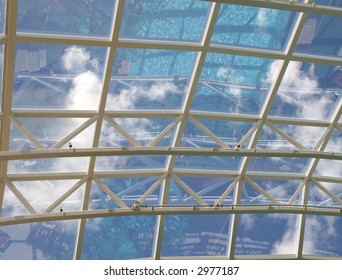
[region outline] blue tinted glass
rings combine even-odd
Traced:
[[[336,201],[322,190],[322,186],[335,196],[338,197],[340,196],[340,190],[341,184],[337,183],[318,182],[320,183],[316,185],[317,184],[311,183],[309,188],[308,203],[309,205],[313,205],[321,207],[340,207],[340,205],[338,201]]]
[[[145,49],[118,49],[114,63],[110,88],[107,103],[107,109],[154,109],[165,108],[169,109],[180,108],[185,92],[187,91],[189,79],[192,70],[195,57],[195,53],[191,52],[169,51]]]
[[[267,69],[277,62],[270,59],[242,56],[237,56],[213,53],[208,53],[196,91],[195,99],[192,105],[192,109],[208,111],[217,111],[233,113],[254,114],[258,114],[263,106],[268,90],[272,81],[267,75]],[[278,71],[278,64],[272,71]]]
[[[229,237],[228,232],[231,215],[174,215],[172,216],[166,216],[165,221],[162,247],[161,252],[162,256],[220,256],[227,255]],[[207,221],[204,224],[203,221]]]
[[[185,41],[199,41],[201,40],[210,6],[210,4],[203,1],[185,0],[178,0],[156,1],[144,0],[142,1],[134,0],[125,2],[125,8],[119,37],[134,38],[159,39]]]
[[[134,169],[157,168],[161,168],[165,167],[167,156],[161,156],[140,155],[136,156],[119,156],[97,157],[96,161],[95,170],[101,171],[102,170],[129,169]]]
[[[0,259],[5,260],[69,260],[74,259],[74,255],[78,225],[78,221],[56,221],[52,222],[45,222],[7,226],[0,227],[0,233],[3,247],[1,249]]]
[[[212,43],[219,44],[244,46],[279,50],[283,49],[287,40],[289,34],[291,34],[292,26],[296,18],[296,14],[288,11],[284,11],[261,8],[233,5],[227,5],[225,4],[221,6],[220,12],[214,31],[212,38]]]
[[[252,157],[248,166],[248,171],[254,171],[277,172],[285,172],[302,173],[306,171],[307,165],[309,161],[309,159],[301,158],[269,158],[263,157],[257,158]]]
[[[106,186],[119,198],[129,207],[138,199],[156,182],[159,177],[127,177],[123,178],[105,178],[100,181]],[[90,198],[90,202],[89,209],[106,209],[119,208],[120,206],[116,204],[113,200],[109,199],[108,196],[100,186],[93,182],[91,190]],[[160,183],[143,202],[142,205],[160,205]]]
[[[175,180],[170,180],[170,186],[168,198],[169,199],[168,203],[175,205],[197,205],[200,203],[195,200],[187,190],[183,188],[182,184],[185,184],[194,192],[205,202],[209,205],[215,205],[215,202],[220,199],[220,198],[225,191],[233,180],[231,179],[214,178],[200,177],[180,177],[181,183]],[[232,204],[232,200],[233,190],[224,199],[223,204]]]
[[[209,130],[229,147],[231,148],[235,147],[238,142],[242,139],[252,126],[252,124],[250,123],[231,122],[219,120],[211,120],[197,119],[203,126]],[[218,143],[192,122],[188,121],[186,124],[182,139],[181,145],[183,146],[206,147],[221,147]]]
[[[270,111],[270,115],[298,118],[311,119],[327,119],[331,117],[341,97],[342,83],[341,84],[342,72],[341,67],[319,64],[295,62],[291,62],[288,67],[276,97],[273,103]],[[268,70],[272,72],[272,67]]]
[[[211,170],[215,169],[224,170],[238,170],[240,166],[241,161],[241,157],[217,156],[177,156],[175,164],[175,168],[196,169],[207,169]],[[191,143],[187,143],[184,147],[197,147]],[[212,146],[210,144],[210,149]]]
[[[12,106],[15,108],[37,108],[80,109],[84,110],[89,109],[97,109],[102,87],[102,82],[106,52],[106,48],[96,47],[88,47],[61,45],[54,45],[32,44],[21,43],[16,45],[14,74],[13,85],[13,95]]]
[[[341,248],[342,240],[342,217],[320,216],[308,215],[306,219],[303,250],[303,254],[323,255],[330,256],[342,256],[342,246]]]
[[[108,218],[88,219],[86,226],[82,254],[81,258],[85,260],[106,260],[110,259],[114,260],[152,257],[153,244],[154,240],[153,239],[156,222],[156,217],[152,216],[130,216],[128,217],[114,217]]]
[[[298,40],[295,52],[302,53],[323,55],[332,56],[342,56],[341,42],[340,27],[342,24],[342,17],[337,17],[322,15],[310,15],[308,18],[300,36]]]
[[[17,30],[20,32],[59,34],[66,34],[108,37],[110,34],[114,10],[114,4],[115,0],[104,0],[90,1],[84,0],[72,1],[64,0],[50,1],[30,0],[32,1],[19,0],[18,7]]]
[[[298,245],[297,228],[297,216],[290,214],[244,214],[239,216],[239,220],[235,252],[236,255],[253,255],[276,254],[296,254]]]

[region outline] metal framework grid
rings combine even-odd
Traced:
[[[161,252],[165,215],[178,214],[232,214],[227,256],[218,256],[188,257],[207,259],[308,259],[339,258],[303,254],[306,214],[342,216],[342,199],[324,187],[324,182],[342,184],[342,178],[325,176],[314,174],[320,159],[342,160],[342,153],[324,151],[335,128],[341,132],[342,99],[340,99],[335,111],[329,121],[313,121],[296,118],[276,117],[269,116],[269,112],[290,61],[309,62],[342,66],[342,58],[302,54],[293,54],[296,44],[309,13],[332,15],[338,17],[342,16],[342,8],[315,5],[311,0],[306,3],[253,0],[231,0],[213,1],[205,28],[202,42],[197,43],[119,38],[120,29],[125,1],[117,0],[115,7],[111,39],[21,33],[16,31],[18,0],[7,1],[6,12],[5,34],[0,38],[0,42],[4,45],[4,58],[2,92],[0,155],[0,210],[2,206],[6,185],[14,193],[30,214],[26,215],[0,218],[0,226],[46,221],[80,219],[75,256],[75,260],[81,257],[87,218],[140,215],[158,215],[152,259],[170,259],[187,257],[162,257]],[[59,44],[86,46],[100,46],[109,48],[103,81],[102,96],[97,110],[38,110],[12,109],[12,90],[15,50],[16,43],[30,43]],[[113,64],[117,48],[144,48],[163,50],[179,50],[194,51],[197,56],[186,95],[181,110],[105,110],[106,101],[110,85]],[[206,56],[208,52],[276,59],[281,61],[279,71],[268,93],[263,107],[259,115],[249,115],[208,112],[192,110],[191,106]],[[242,47],[215,45],[210,42],[222,2],[226,3],[296,11],[300,14],[284,51],[272,51]],[[297,252],[292,255],[235,255],[236,240],[239,214],[253,214],[290,213],[298,215]],[[156,176],[161,177],[137,201],[142,204],[146,199],[159,185],[163,187],[159,206],[143,207],[127,205],[102,182],[101,178],[118,178],[124,176],[130,177],[145,176]],[[45,148],[19,121],[20,117],[43,118],[88,118],[87,122],[49,149]],[[8,161],[17,160],[60,157],[90,157],[88,172],[79,172],[26,174],[8,174]],[[50,205],[44,212],[38,213],[31,204],[12,182],[38,180],[62,180],[71,179],[78,180],[78,183]],[[143,147],[125,130],[111,119],[115,117],[145,118],[143,117],[176,118],[171,124],[151,141],[149,145]],[[152,168],[129,170],[95,171],[96,156],[167,155],[167,163],[165,168]],[[237,145],[242,145],[249,140],[248,148],[231,147],[199,122],[198,118],[230,121],[253,122],[253,126]],[[208,170],[198,170],[175,167],[176,156],[241,156],[243,160],[238,171]],[[179,176],[212,176],[234,179],[214,205],[210,205],[180,179]],[[257,157],[276,157],[309,158],[310,162],[305,173],[247,171],[252,157]],[[325,133],[312,150],[308,150],[295,139],[277,129],[276,124],[301,125],[317,126],[325,129]],[[279,201],[252,180],[259,178],[267,178],[275,180],[297,180],[301,182],[290,201]],[[180,144],[187,120],[191,122],[221,148],[183,148]],[[297,148],[294,150],[280,150],[256,149],[263,126],[268,126]],[[110,122],[132,145],[128,147],[106,148],[98,148],[103,120]],[[88,211],[91,184],[94,180],[120,208]],[[199,205],[175,207],[168,204],[168,192],[171,179],[177,181]],[[63,149],[62,147],[91,124],[96,125],[91,149]],[[58,206],[82,184],[86,184],[85,193],[81,211],[60,213]],[[14,123],[37,149],[28,151],[9,151],[10,129]],[[333,208],[308,205],[308,190],[310,182],[314,184],[339,205]],[[269,205],[245,205],[241,202],[243,182],[248,182],[272,203]],[[175,134],[170,147],[155,146],[171,129],[175,129]],[[235,189],[232,205],[225,205],[224,200]],[[297,205],[293,202],[301,196],[301,204]]]

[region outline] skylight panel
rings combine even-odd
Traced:
[[[309,15],[304,27],[299,38],[295,51],[296,53],[313,54],[336,57],[340,57],[340,48],[342,44],[341,39],[340,31],[340,27],[342,24],[342,17],[337,17],[322,15]]]
[[[33,0],[29,2],[24,0],[18,0],[17,32],[32,33],[39,33],[59,35],[63,36],[68,35],[106,37],[110,36],[114,12],[114,8],[115,0],[108,0],[88,1],[84,0],[76,1],[61,0],[51,1],[47,1]]]
[[[199,82],[197,87],[196,94],[192,108],[193,109],[208,111],[218,111],[231,113],[248,114],[258,114],[263,106],[267,93],[273,80],[267,72],[267,69],[275,65],[272,69],[272,74],[277,72],[278,68],[277,60],[266,59],[254,57],[229,55],[225,54],[209,53],[206,58]]]
[[[43,108],[82,110],[91,109],[96,110],[99,103],[99,98],[101,94],[104,65],[107,52],[105,48],[61,45],[29,44],[24,43],[16,45],[13,91],[12,107],[17,108],[24,108],[28,109]]]
[[[216,23],[211,43],[216,44],[251,47],[278,50],[283,50],[287,41],[289,35],[291,34],[296,17],[296,13],[285,11],[236,5],[222,4],[220,9],[220,13]]]
[[[106,109],[110,110],[131,109],[175,109],[180,108],[185,93],[187,92],[189,80],[195,59],[195,52],[169,51],[145,49],[118,49],[115,58]]]
[[[120,37],[124,38],[180,41],[201,41],[207,18],[208,13],[211,5],[209,3],[198,1],[185,0],[163,1],[153,1],[146,0],[142,1],[126,1],[124,13],[120,33]]]
[[[272,105],[270,115],[307,119],[321,119],[325,120],[329,119],[337,106],[341,97],[341,89],[342,85],[340,81],[340,68],[332,65],[310,63],[290,62],[277,94],[276,98]]]

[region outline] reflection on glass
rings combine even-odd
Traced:
[[[165,167],[167,156],[153,156],[140,155],[136,156],[118,156],[104,157],[106,156],[97,157],[96,161],[95,170],[100,171],[107,171],[121,169],[134,169],[157,168],[161,168]]]
[[[282,81],[280,88],[271,108],[270,113],[272,115],[296,118],[313,119],[329,119],[332,115],[342,95],[341,94],[342,85],[341,80],[342,71],[341,67],[319,64],[295,62],[290,62]],[[270,65],[269,71],[271,74],[274,65]]]
[[[156,182],[159,177],[128,177],[126,178],[109,178],[101,179],[101,182],[106,186],[119,198],[128,206],[130,206],[137,200]],[[106,209],[117,208],[119,207],[104,191],[100,186],[93,182],[91,190],[90,199],[89,209]],[[142,205],[148,206],[155,205],[160,205],[160,183],[151,194],[144,200]]]
[[[110,259],[114,260],[152,257],[153,241],[156,221],[156,217],[152,216],[130,216],[128,217],[114,217],[110,218],[88,219],[87,221],[83,246],[82,254],[81,258],[85,260],[106,260]]]
[[[30,2],[23,0],[18,0],[18,7],[17,30],[20,32],[36,32],[48,34],[61,34],[90,36],[109,37],[113,18],[115,0],[103,0],[91,1],[83,0],[73,1],[63,0],[49,1],[31,0]]]
[[[305,158],[282,158],[274,157],[270,158],[262,157],[252,157],[248,166],[248,171],[252,171],[275,172],[283,172],[302,173],[306,170],[309,160]]]
[[[76,180],[55,180],[51,181],[23,181],[13,182],[14,185],[37,212],[40,213],[47,209],[59,198],[73,187],[75,186],[78,181]],[[84,186],[81,185],[69,196],[61,202],[61,204],[52,209],[50,209],[52,213],[58,213],[61,208],[65,211],[77,211],[81,210],[83,201]]]
[[[253,124],[245,122],[231,122],[219,120],[212,120],[196,119],[200,124],[206,128],[221,140],[229,147],[232,148],[239,142],[250,129]],[[222,147],[214,140],[209,136],[201,129],[192,122],[187,121],[182,138],[181,146],[206,147]],[[242,144],[248,144],[248,141]]]
[[[275,49],[279,50],[283,49],[286,43],[294,22],[296,18],[296,14],[288,11],[284,11],[244,6],[223,4],[220,9],[220,13],[216,24],[212,38],[212,43],[228,45],[235,45],[260,48]]]
[[[102,86],[103,71],[107,49],[99,47],[87,47],[60,45],[49,45],[20,43],[16,45],[15,60],[15,65],[13,85],[13,95],[12,106],[16,108],[40,108],[79,109],[83,110],[90,109],[97,109]]]
[[[216,202],[222,195],[226,190],[232,181],[232,179],[220,178],[194,177],[180,177],[179,179],[189,187],[193,191],[204,201],[209,205],[215,205]],[[170,185],[168,197],[168,204],[179,205],[197,205],[198,203],[183,187],[174,180],[170,180]],[[225,198],[222,204],[232,204],[233,190]]]
[[[162,256],[222,256],[227,255],[229,235],[228,232],[231,215],[175,215],[171,216],[167,215],[165,219],[163,242],[161,252]]]
[[[118,125],[128,133],[134,140],[133,140],[128,137],[126,137],[116,129],[114,128],[113,124],[106,121],[103,122],[100,139],[102,147],[115,147],[130,146],[135,145],[139,142],[139,146],[146,146],[153,142],[157,146],[170,146],[173,139],[175,128],[170,129],[166,135],[156,142],[154,141],[158,136],[174,119],[150,118],[122,118],[118,119],[113,119],[116,125]]]
[[[337,197],[341,198],[341,194],[340,190],[341,184],[337,183],[336,183],[319,182],[319,184],[313,183],[310,184],[308,198],[308,204],[311,205],[322,207],[340,207],[341,205],[326,193],[322,191],[321,187],[325,188],[329,192]]]
[[[340,27],[342,24],[342,17],[336,17],[324,15],[311,14],[308,18],[298,40],[295,52],[302,53],[323,55],[332,56],[342,56],[341,46],[341,42]],[[324,5],[326,5],[328,1],[324,1]],[[340,8],[342,4],[340,0]]]
[[[145,49],[118,49],[115,58],[109,94],[107,101],[107,109],[154,109],[165,108],[169,109],[180,108],[184,95],[187,90],[189,77],[192,70],[195,57],[195,53],[191,52],[169,51]]]
[[[305,228],[304,238],[303,253],[308,254],[330,256],[342,256],[342,249],[340,245],[342,240],[342,221],[341,217],[326,216],[322,216],[308,215],[306,219]]]
[[[298,243],[297,230],[298,219],[297,215],[289,214],[244,214],[239,216],[239,220],[235,252],[236,255],[253,255],[276,254],[295,254],[297,251]]]
[[[3,246],[0,249],[0,259],[5,260],[70,260],[74,258],[78,221],[55,221],[53,222],[44,222],[28,224],[5,226],[0,227],[0,234]]]
[[[142,0],[125,1],[125,8],[120,33],[120,37],[133,38],[158,39],[184,41],[200,41],[204,30],[208,12],[210,7],[210,4],[203,1],[183,0],[154,1],[146,0],[140,1]]]
[[[89,158],[85,157],[77,158],[79,157],[70,157],[68,158],[55,158],[29,159],[15,160],[9,161],[8,166],[8,173],[29,173],[50,172],[67,172],[82,171],[84,172],[88,170]]]
[[[255,183],[267,192],[267,193],[281,204],[283,205],[287,204],[294,194],[300,185],[302,181],[290,180],[281,180],[259,179],[253,179],[254,184]],[[246,182],[244,186],[242,195],[241,204],[274,204],[267,199],[267,198],[254,188]],[[300,199],[302,194],[299,194],[293,204],[297,205],[302,204]]]
[[[23,128],[27,129],[40,144],[43,148],[50,148],[58,145],[63,148],[69,148],[68,143],[63,145],[58,143],[64,138],[85,123],[89,119],[67,118],[18,118],[18,120],[22,126],[21,129]],[[17,126],[15,123],[11,126],[10,133],[10,143],[9,150],[27,150],[36,149],[36,148]],[[94,129],[94,125],[90,125],[77,135],[68,141],[76,148],[80,148],[91,147],[92,143],[92,138]]]
[[[232,157],[226,156],[177,156],[175,164],[175,168],[196,169],[209,169],[214,170],[212,169],[225,170],[238,170],[241,162],[241,157],[237,157],[233,156]],[[190,145],[185,145],[185,147],[194,147]]]
[[[238,56],[213,53],[209,53],[206,58],[197,89],[192,109],[227,112],[232,113],[255,114],[259,113],[264,103],[266,95],[270,86],[273,81],[269,76],[267,69],[276,62],[270,59],[242,56]],[[278,65],[272,69],[276,72],[279,69]]]

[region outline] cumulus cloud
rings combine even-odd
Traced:
[[[295,115],[292,117],[308,119],[325,119],[330,113],[330,109],[333,101],[330,95],[324,93],[319,84],[318,78],[315,74],[315,65],[311,64],[305,71],[301,69],[303,64],[299,62],[291,62],[287,69],[278,92],[279,97],[283,103],[290,105],[296,108]],[[283,130],[297,140],[302,143],[307,140],[318,140],[321,134],[322,130],[319,128],[311,126],[293,126]],[[274,81],[279,70],[281,61],[276,61],[270,65],[264,82],[269,83]]]
[[[156,100],[159,101],[164,99],[168,93],[176,94],[180,94],[180,92],[177,88],[176,85],[170,82],[159,82],[161,83],[156,83],[144,90],[136,88],[125,89],[120,91],[118,94],[109,94],[107,102],[107,107],[111,109],[131,109],[135,108],[137,103],[141,98],[145,98],[152,101]]]
[[[61,59],[62,67],[69,73],[81,73],[87,70],[90,66],[94,68],[94,69],[98,69],[99,65],[99,61],[95,58],[91,58],[91,54],[83,48],[75,46],[73,46],[68,48],[64,51],[63,57],[62,55]]]

